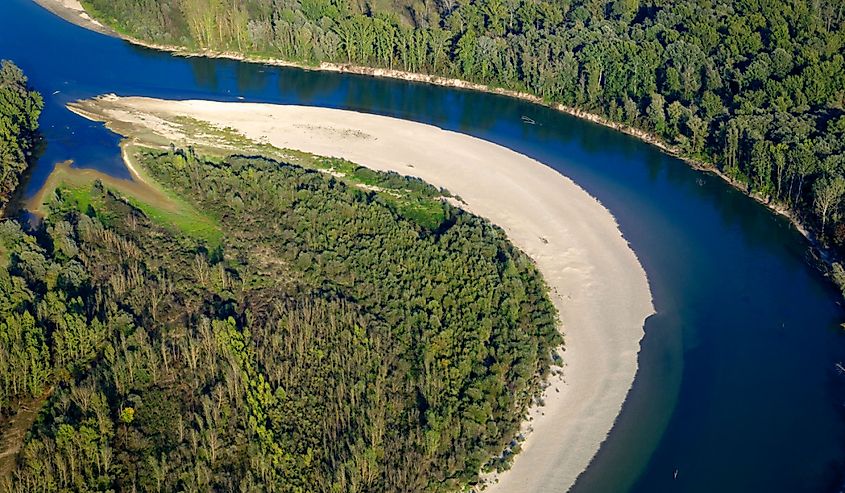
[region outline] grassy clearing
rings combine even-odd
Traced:
[[[136,163],[132,162],[133,170],[139,174],[135,180],[121,180],[94,170],[73,168],[67,163],[60,163],[48,179],[46,184],[27,205],[28,210],[42,217],[57,209],[64,208],[72,208],[90,215],[95,215],[102,221],[107,224],[116,219],[108,216],[103,206],[103,192],[107,191],[121,198],[140,211],[151,220],[172,231],[204,242],[212,247],[218,245],[222,237],[222,233],[216,221],[207,215],[201,213],[189,204],[167,192],[150,179]],[[130,146],[125,146],[124,157],[131,156],[136,150]]]
[[[122,150],[124,159],[135,177],[135,182],[140,182],[153,193],[141,194],[128,194],[125,198],[134,206],[139,209],[153,221],[163,225],[169,224],[176,227],[179,231],[188,236],[205,240],[209,245],[214,246],[219,245],[222,235],[218,221],[209,213],[199,211],[181,197],[161,185],[150,176],[137,158],[137,153],[144,151],[144,147],[127,142],[122,143]]]
[[[163,209],[128,195],[127,201],[135,207],[139,209],[152,221],[166,227],[174,228],[184,235],[204,241],[209,247],[215,247],[220,244],[223,234],[214,220],[205,215],[201,214],[191,207],[175,211]]]

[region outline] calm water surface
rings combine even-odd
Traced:
[[[26,188],[29,195],[40,187],[56,162],[71,158],[77,166],[95,168],[119,177],[129,177],[120,159],[116,135],[63,109],[67,101],[109,92],[167,98],[195,98],[302,104],[364,111],[430,123],[500,143],[539,160],[575,180],[611,210],[648,273],[658,314],[647,321],[637,379],[616,425],[595,460],[573,489],[578,492],[811,492],[840,490],[845,459],[845,377],[836,373],[834,364],[845,359],[845,333],[837,326],[845,317],[833,288],[809,265],[807,244],[787,222],[707,174],[691,170],[681,162],[627,136],[537,106],[496,96],[358,76],[308,72],[221,60],[183,59],[137,47],[66,24],[27,0],[0,0],[0,58],[11,58],[25,70],[47,101],[41,125],[49,143]],[[537,121],[538,125],[521,124],[523,114]]]

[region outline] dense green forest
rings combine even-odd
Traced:
[[[18,185],[32,158],[39,140],[38,133],[38,120],[43,106],[42,97],[28,86],[27,79],[21,70],[10,61],[1,61],[0,66],[0,212],[5,208]]]
[[[283,58],[310,64],[328,61],[432,73],[535,94],[549,101],[592,111],[611,120],[648,131],[680,149],[688,157],[712,163],[746,189],[793,210],[830,245],[845,246],[845,216],[841,215],[845,188],[845,3],[838,0],[215,0],[85,0],[85,4],[94,15],[130,35],[149,41]]]
[[[326,173],[256,157],[209,158],[175,149],[137,151],[146,172],[169,192],[192,203],[216,225],[217,232],[155,219],[99,182],[90,187],[58,188],[41,227],[30,234],[8,219],[0,224],[0,414],[10,416],[19,400],[50,394],[9,475],[0,479],[0,491],[281,491],[290,492],[453,491],[477,480],[481,468],[507,465],[507,450],[560,342],[555,311],[533,262],[509,243],[500,228],[438,200],[440,191],[417,180],[382,173],[374,178],[384,191],[364,190]],[[407,193],[441,211],[421,218],[386,198]]]

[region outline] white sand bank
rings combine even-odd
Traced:
[[[501,475],[488,492],[566,492],[596,453],[619,412],[637,370],[637,356],[645,318],[654,312],[645,272],[619,230],[613,217],[600,203],[566,177],[536,161],[501,146],[469,136],[410,121],[334,109],[280,105],[106,97],[107,104],[97,106],[107,119],[143,125],[177,143],[183,139],[168,120],[182,115],[239,131],[249,138],[279,147],[344,158],[371,168],[416,176],[463,198],[466,208],[502,227],[514,243],[534,259],[550,287],[565,331],[564,382],[553,378],[545,396],[545,406],[531,411],[530,433],[511,470]]]

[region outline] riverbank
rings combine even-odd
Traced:
[[[141,127],[182,145],[193,139],[179,125],[188,118],[205,122],[219,128],[233,128],[251,141],[322,155],[339,157],[378,170],[411,174],[462,197],[462,206],[504,228],[512,242],[534,259],[548,284],[566,334],[563,375],[552,377],[544,395],[545,407],[532,409],[528,426],[532,429],[510,471],[500,476],[490,491],[565,491],[589,463],[612,426],[635,376],[644,320],[654,312],[647,277],[609,212],[596,200],[571,181],[545,165],[496,144],[424,124],[380,116],[323,108],[200,101],[171,101],[111,96],[75,104],[71,108],[84,116],[105,121],[110,127],[127,133],[126,124]]]
[[[228,51],[189,49],[181,46],[152,43],[122,33],[118,33],[107,27],[105,34],[119,37],[133,44],[183,57],[202,57],[227,59],[245,62],[302,69],[388,78],[483,92],[511,97],[550,108],[593,123],[607,127],[634,137],[684,161],[692,167],[715,175],[789,221],[809,242],[821,262],[819,266],[829,277],[834,260],[830,251],[820,244],[815,236],[802,222],[793,211],[756,193],[749,193],[745,184],[727,175],[710,162],[694,159],[684,154],[681,149],[666,142],[654,134],[628,125],[613,121],[591,112],[557,103],[552,103],[530,93],[495,87],[454,78],[390,69],[326,62],[322,62],[318,65],[310,65],[274,58]],[[105,27],[89,16],[77,0],[33,0],[57,15],[75,24],[102,32],[95,26],[90,25],[92,20],[97,25]],[[79,8],[61,8],[66,4],[79,5]],[[845,283],[839,287],[845,292]]]

